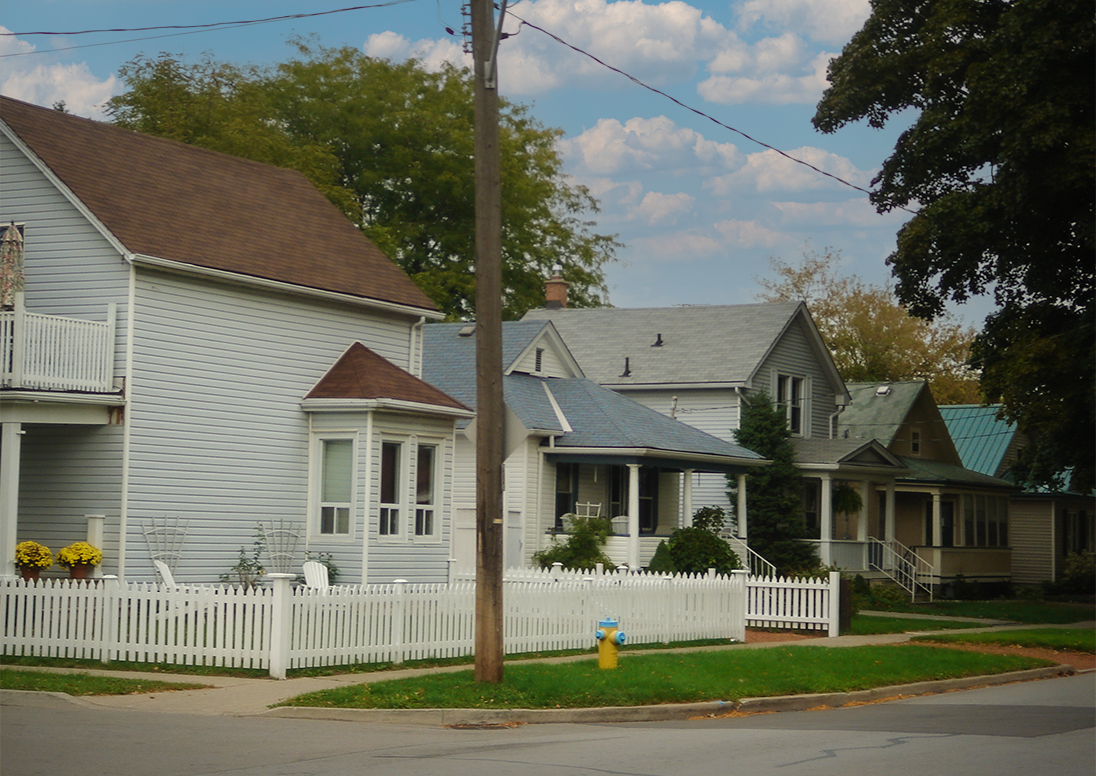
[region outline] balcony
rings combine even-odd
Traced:
[[[27,312],[21,294],[17,294],[13,311],[0,312],[0,389],[71,392],[106,393],[115,391],[113,376],[116,306],[113,302],[107,305],[107,322],[98,322]]]

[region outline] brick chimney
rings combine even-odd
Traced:
[[[545,297],[546,301],[545,305],[546,309],[557,309],[566,308],[568,304],[568,291],[569,283],[561,277],[562,268],[559,264],[553,267],[553,274],[551,278],[545,282]]]

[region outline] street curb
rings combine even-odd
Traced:
[[[1059,665],[1000,674],[921,682],[849,692],[743,699],[737,702],[712,701],[695,703],[643,706],[566,709],[355,709],[281,706],[265,712],[259,716],[301,719],[442,726],[497,726],[546,723],[566,724],[619,723],[685,720],[701,717],[715,718],[733,713],[764,713],[808,710],[822,707],[835,708],[856,703],[865,703],[891,698],[943,693],[951,691],[1072,675],[1076,673],[1072,666]]]

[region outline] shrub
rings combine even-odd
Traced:
[[[601,562],[607,570],[612,570],[616,567],[601,549],[611,532],[611,522],[608,518],[565,515],[563,519],[569,533],[566,541],[560,542],[554,539],[551,546],[533,554],[533,561],[543,568],[550,568],[558,561],[565,569],[593,570]]]
[[[678,529],[665,541],[661,542],[648,566],[649,571],[668,573],[706,573],[709,568],[715,568],[718,574],[727,574],[742,567],[738,556],[718,534],[725,521],[725,513],[720,507],[709,506],[698,509],[694,515],[692,526]]]

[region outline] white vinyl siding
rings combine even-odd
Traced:
[[[308,510],[309,422],[299,402],[351,344],[358,340],[398,365],[407,365],[410,320],[354,308],[141,269],[138,274],[131,413],[131,458],[129,512],[131,526],[169,509],[190,521],[184,563],[191,581],[213,581],[235,563],[241,545],[249,548],[257,526],[282,521],[301,524],[303,534]],[[361,572],[361,552],[337,560],[345,581],[355,581]]]
[[[778,394],[778,379],[780,375],[799,377],[804,379],[803,427],[801,436],[828,439],[830,418],[836,409],[834,393],[811,345],[801,322],[796,321],[785,333],[757,371],[752,391],[766,391],[775,401],[780,401]]]

